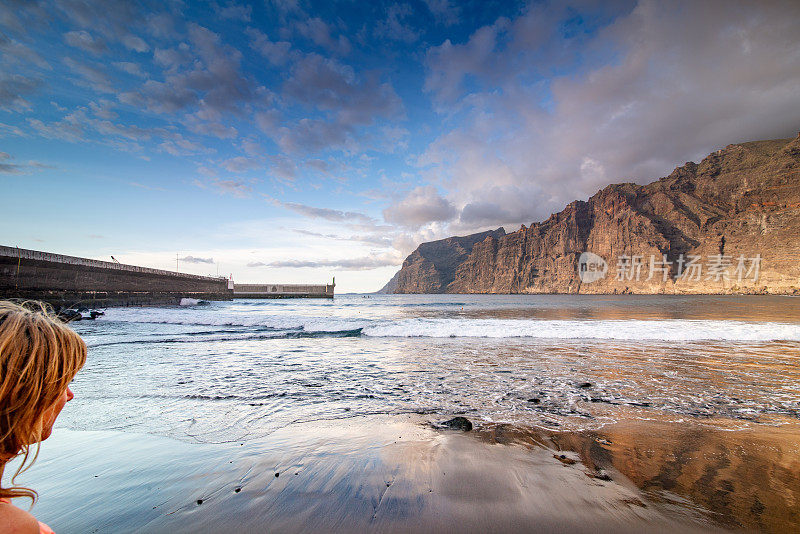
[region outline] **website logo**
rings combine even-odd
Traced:
[[[600,256],[590,252],[583,252],[580,256],[578,262],[578,275],[582,283],[588,284],[605,278],[608,270],[608,266],[605,260]]]

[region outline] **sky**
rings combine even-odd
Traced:
[[[730,143],[795,136],[800,128],[800,2],[675,1],[521,2],[432,0],[399,2],[273,0],[192,2],[188,1],[2,0],[0,14],[0,244],[167,269],[232,277],[239,282],[324,283],[336,276],[337,292],[366,292],[380,289],[420,242],[501,227],[509,232],[542,219],[614,182],[647,183]]]

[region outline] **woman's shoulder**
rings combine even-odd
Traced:
[[[0,532],[7,534],[40,534],[40,529],[39,524],[33,515],[11,504],[0,503]]]

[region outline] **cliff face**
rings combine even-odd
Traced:
[[[751,142],[729,146],[706,157],[699,165],[691,162],[675,169],[670,175],[648,185],[616,184],[604,188],[587,201],[576,201],[544,221],[505,235],[504,229],[421,244],[406,260],[395,278],[397,293],[800,293],[800,136],[793,139]],[[595,279],[579,275],[579,257],[588,251],[606,261],[606,274]]]
[[[396,284],[393,293],[444,293],[454,283],[457,270],[469,257],[476,243],[491,239],[496,240],[506,235],[503,227],[496,230],[483,232],[463,237],[452,237],[442,240],[422,244],[405,260],[401,269],[381,292],[385,291],[392,283]]]

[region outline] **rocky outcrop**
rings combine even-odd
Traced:
[[[442,240],[422,244],[405,260],[401,269],[393,278],[396,282],[395,293],[444,293],[455,281],[456,271],[470,256],[475,244],[490,239],[497,239],[505,236],[503,227],[493,231],[488,231],[463,237],[452,237]]]
[[[790,139],[753,142],[731,145],[706,157],[700,164],[689,162],[657,181],[644,186],[628,183],[609,185],[586,201],[576,201],[544,221],[506,234],[503,229],[424,243],[406,259],[395,278],[397,293],[800,293],[800,136]],[[579,260],[583,252],[590,252],[606,262],[606,276],[586,277],[587,261],[579,274]]]

